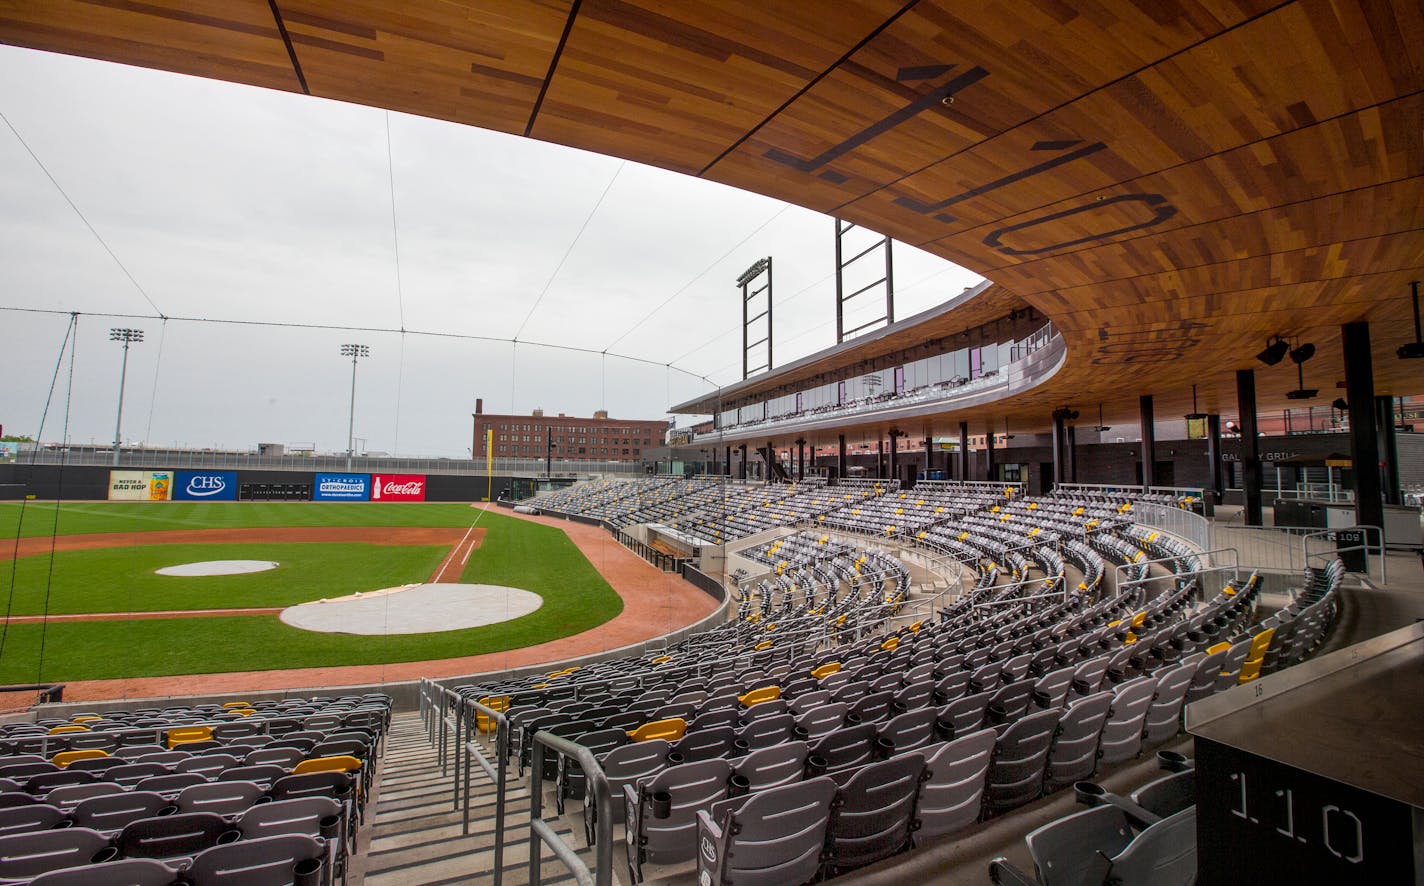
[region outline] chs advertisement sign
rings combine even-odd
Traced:
[[[235,501],[237,496],[237,476],[235,472],[204,471],[177,471],[173,499],[181,500]]]
[[[173,474],[168,471],[141,471],[121,470],[110,472],[108,495],[109,500],[120,501],[165,501],[173,498]]]
[[[317,473],[314,478],[311,498],[315,501],[367,501],[370,497],[371,474],[343,474]]]
[[[425,501],[426,476],[422,475],[384,475],[378,474],[372,477],[370,500],[374,501]]]

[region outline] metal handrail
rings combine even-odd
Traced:
[[[493,884],[499,886],[502,882],[507,790],[507,762],[511,739],[509,723],[503,713],[472,699],[465,698],[462,705],[473,715],[466,718],[467,730],[472,722],[478,729],[478,715],[482,714],[495,723],[495,759],[499,765],[492,764],[485,755],[480,743],[467,732],[464,742],[464,759],[463,790],[456,788],[462,799],[462,835],[470,834],[470,813],[471,797],[470,782],[471,762],[476,763],[494,783],[496,788],[494,833]]]
[[[1153,577],[1149,573],[1140,579],[1125,579],[1125,571],[1131,568],[1177,562],[1185,556],[1196,556],[1202,564],[1211,561],[1202,559],[1218,554],[1232,554],[1230,567],[1234,572],[1234,576],[1239,578],[1239,552],[1234,548],[1222,548],[1204,551],[1193,551],[1189,554],[1150,559],[1115,565],[1113,577],[1115,586],[1119,588],[1137,586],[1153,580],[1161,580],[1164,576]],[[1206,571],[1216,571],[1227,568],[1223,565],[1203,568],[1184,574],[1173,571],[1169,577],[1179,579],[1193,578]]]
[[[542,843],[548,846],[582,886],[613,886],[612,870],[613,816],[611,790],[606,776],[591,749],[542,730],[533,735],[532,760],[529,787],[530,804],[529,883],[541,884]],[[595,862],[592,870],[542,817],[543,799],[542,785],[546,748],[575,759],[585,775],[585,790],[591,792],[596,813],[594,850]]]
[[[1382,528],[1372,525],[1359,524],[1347,527],[1338,527],[1301,535],[1303,562],[1308,564],[1311,558],[1330,559],[1342,552],[1363,550],[1367,557],[1375,557],[1380,564],[1381,574],[1381,584],[1387,583],[1387,558],[1385,554],[1384,534]],[[1309,539],[1322,537],[1334,540],[1339,531],[1364,530],[1366,542],[1362,545],[1354,545],[1343,548],[1335,548],[1328,552],[1309,553]],[[1371,531],[1380,539],[1378,545],[1372,547],[1369,540]]]

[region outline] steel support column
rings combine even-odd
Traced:
[[[1221,424],[1220,415],[1214,413],[1207,416],[1207,453],[1212,504],[1221,504],[1224,492],[1223,467],[1221,451]]]
[[[1052,416],[1052,480],[1055,488],[1061,484],[1067,482],[1066,447],[1066,420],[1061,410],[1056,410]],[[1045,495],[1049,490],[1041,490]]]
[[[1236,372],[1239,421],[1241,435],[1240,448],[1240,462],[1242,470],[1242,483],[1245,507],[1243,515],[1244,525],[1263,526],[1261,490],[1261,470],[1257,422],[1254,370],[1247,369]]]
[[[1382,465],[1380,473],[1382,486],[1383,502],[1390,505],[1402,505],[1401,484],[1398,466],[1398,454],[1394,405],[1395,401],[1392,396],[1375,397],[1376,432],[1379,438],[1379,461]]]
[[[1142,395],[1139,399],[1140,411],[1142,478],[1143,486],[1155,486],[1155,429],[1153,409],[1153,399],[1151,395]]]
[[[957,479],[962,482],[969,480],[969,434],[967,422],[961,421],[959,425],[959,442]]]
[[[846,477],[847,465],[847,461],[846,438],[844,434],[838,434],[837,464],[837,480]]]
[[[985,440],[986,444],[985,453],[985,473],[984,480],[990,482],[995,481],[995,463],[994,432],[992,420],[987,428]]]
[[[1373,374],[1368,322],[1360,321],[1341,325],[1351,442],[1351,453],[1355,484],[1356,520],[1359,525],[1383,527],[1383,509],[1379,463],[1379,437],[1376,429]]]

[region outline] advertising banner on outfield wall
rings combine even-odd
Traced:
[[[171,471],[147,471],[118,470],[109,472],[108,499],[118,501],[166,501],[173,497],[173,476]]]
[[[238,486],[236,472],[222,471],[177,471],[173,494],[174,500],[236,501]]]
[[[386,474],[377,474],[372,476],[371,501],[424,501],[426,496],[426,479],[424,475]]]
[[[314,477],[314,483],[312,489],[312,501],[367,501],[370,496],[371,474],[347,474],[317,473]]]

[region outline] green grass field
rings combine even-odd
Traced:
[[[198,503],[62,503],[58,523],[65,534],[266,526],[468,526],[476,520],[487,534],[462,571],[463,582],[514,586],[541,594],[545,603],[532,614],[497,625],[441,633],[385,637],[312,633],[285,625],[275,616],[10,624],[0,639],[0,682],[62,681],[432,660],[520,648],[587,630],[619,614],[623,603],[572,542],[559,530],[458,504]],[[50,613],[277,606],[428,579],[446,551],[428,546],[394,547],[358,544],[289,544],[285,545],[164,545],[61,552],[52,558],[47,554],[0,563],[0,601],[13,615],[42,613],[47,584]],[[268,573],[180,579],[152,574],[159,566],[204,559],[272,559],[284,565]],[[30,504],[19,527],[19,507],[0,507],[0,524],[10,537],[48,535],[54,516],[54,503]]]
[[[49,502],[0,502],[0,539],[20,537],[47,537],[56,531],[62,535],[98,533],[287,526],[368,526],[467,527],[480,512],[462,503],[234,502]],[[488,516],[497,516],[492,508]]]

